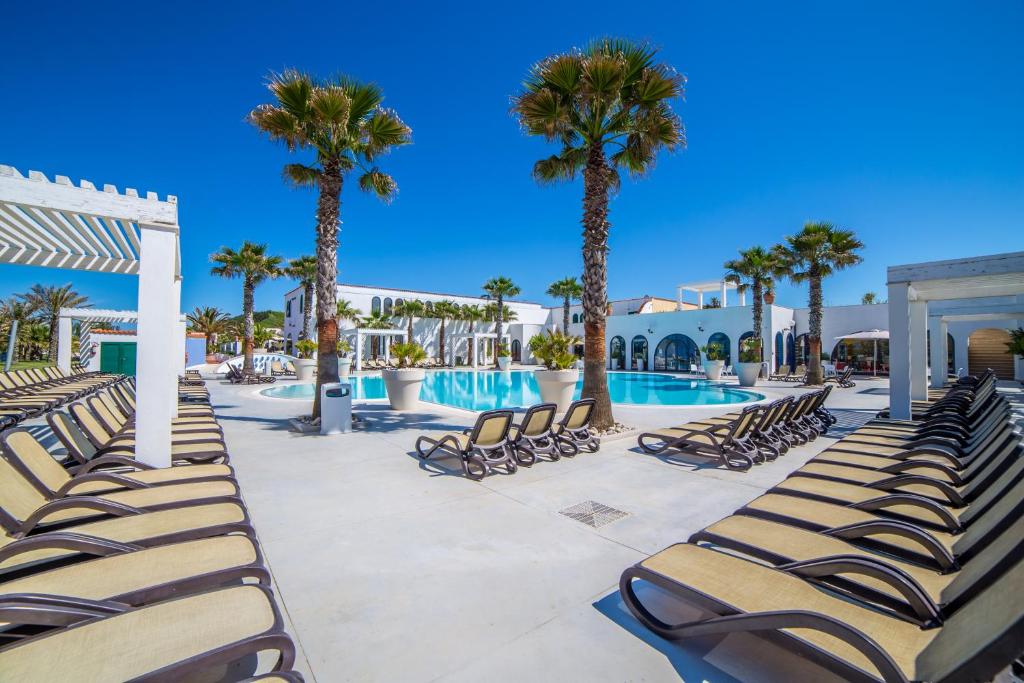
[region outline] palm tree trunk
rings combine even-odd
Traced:
[[[495,354],[494,352],[495,368],[499,368],[498,359],[499,354],[498,349],[501,343],[503,328],[503,297],[499,295],[497,298],[496,323]]]
[[[822,281],[819,275],[812,274],[809,280],[809,332],[808,337],[810,352],[806,384],[811,385],[819,385],[823,383],[823,375],[821,361],[821,333],[822,311]]]
[[[50,317],[49,344],[48,358],[50,363],[56,364],[58,353],[58,333],[59,317],[55,315]]]
[[[473,365],[473,361],[475,349],[475,338],[472,336],[475,331],[475,321],[470,321],[469,329],[468,346],[467,356],[468,364],[471,368]]]
[[[303,326],[298,339],[304,339],[309,337],[310,325],[312,317],[312,303],[314,291],[314,287],[313,283],[307,283],[304,288],[303,322]]]
[[[337,305],[337,253],[342,183],[341,167],[337,158],[327,158],[322,162],[323,167],[319,185],[320,191],[317,210],[317,240],[316,247],[317,269],[316,289],[318,348],[317,382],[312,415],[315,420],[320,416],[320,400],[321,387],[325,382],[338,382],[337,351],[338,328],[336,319]]]
[[[439,358],[442,365],[446,365],[445,346],[446,319],[443,316],[440,320],[439,341]]]
[[[762,287],[760,283],[755,282],[752,287],[752,295],[754,300],[752,304],[753,327],[754,336],[761,350],[761,361],[764,357],[763,322],[763,310]]]
[[[407,325],[407,337],[406,341],[410,343],[414,341],[413,336],[414,320],[412,316],[410,316]]]
[[[254,362],[253,358],[254,342],[254,285],[250,280],[246,279],[243,285],[243,315],[244,319],[243,342],[243,351],[244,355],[243,368],[243,372],[254,372]]]
[[[598,429],[609,429],[614,423],[606,374],[605,350],[607,303],[607,281],[608,195],[609,169],[601,147],[595,145],[590,151],[584,174],[585,192],[583,206],[584,212],[583,219],[584,233],[582,282],[583,286],[582,305],[584,313],[584,380],[581,397],[596,399],[596,404],[591,423]]]
[[[567,295],[565,298],[564,296],[563,311],[563,334],[568,335],[568,329],[570,322],[570,311],[571,303],[570,299]]]

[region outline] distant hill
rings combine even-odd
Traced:
[[[279,328],[284,328],[284,315],[282,311],[268,310],[263,311],[254,311],[254,319],[256,323],[266,327]],[[232,320],[240,324],[243,322],[241,314],[232,318]]]

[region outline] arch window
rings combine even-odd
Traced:
[[[732,364],[731,351],[731,339],[724,333],[720,332],[716,332],[709,337],[708,344],[716,343],[721,345],[724,356],[724,361],[726,366],[730,366]]]
[[[396,307],[401,306],[404,302],[405,301],[401,298],[396,298],[394,303]]]
[[[625,365],[625,340],[620,336],[614,336],[611,341],[610,346],[610,354],[613,369],[624,369]]]
[[[578,313],[573,313],[572,316],[571,320],[573,324],[579,323],[580,321],[580,317]]]
[[[680,334],[672,334],[661,340],[655,350],[654,365],[654,370],[677,371],[688,371],[691,364],[696,364],[699,360],[699,354],[698,347],[690,337]]]
[[[747,331],[742,334],[739,339],[738,344],[738,349],[742,350],[745,340],[754,337],[754,331]],[[761,354],[761,359],[763,362],[764,356],[764,349],[762,345]]]
[[[393,303],[392,298],[388,297],[383,300],[383,313],[386,315],[391,315],[393,310]]]
[[[379,314],[381,311],[381,298],[378,296],[374,296],[371,301],[371,314]]]
[[[794,337],[792,334],[786,334],[786,359],[791,371],[796,369],[796,349]]]
[[[785,365],[784,358],[784,354],[785,350],[784,345],[784,338],[782,332],[776,332],[774,341],[775,347],[775,364],[779,369]]]
[[[521,361],[522,350],[521,343],[518,339],[513,339],[511,346],[511,356],[513,361],[517,362]]]
[[[632,339],[631,346],[631,354],[633,361],[636,365],[636,369],[640,370],[646,365],[648,353],[648,341],[643,335],[637,335]]]

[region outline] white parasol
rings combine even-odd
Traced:
[[[845,339],[852,340],[873,340],[874,344],[872,364],[873,376],[877,376],[878,340],[889,340],[889,330],[884,330],[872,329],[852,333],[835,337],[836,341]]]

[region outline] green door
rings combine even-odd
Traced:
[[[136,342],[102,342],[100,350],[100,372],[134,375],[136,368]]]

